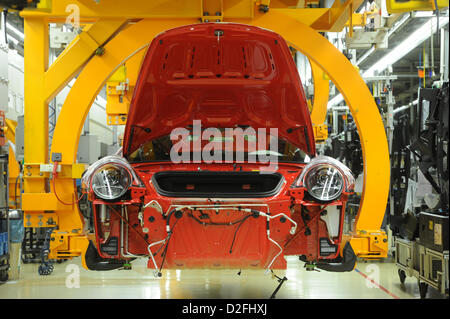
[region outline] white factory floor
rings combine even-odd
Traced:
[[[236,270],[165,270],[161,278],[154,278],[152,270],[147,269],[145,260],[134,260],[132,270],[117,270],[105,272],[88,271],[82,268],[80,257],[55,265],[53,273],[48,276],[38,276],[38,264],[22,264],[19,280],[11,280],[0,286],[0,299],[92,299],[200,299],[256,299],[268,299],[279,282],[270,275],[265,275],[263,270],[243,270],[239,277]],[[346,273],[334,273],[322,271],[305,271],[303,264],[295,257],[287,257],[288,269],[284,271],[276,271],[275,274],[281,278],[285,275],[288,279],[278,292],[276,299],[419,299],[419,292],[417,280],[409,276],[404,284],[400,283],[395,264],[389,259],[382,261],[359,262],[354,271]],[[429,286],[427,298],[439,299],[443,298],[437,291]]]

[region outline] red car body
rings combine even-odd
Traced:
[[[105,200],[96,195],[91,186],[87,188],[93,207],[95,231],[95,242],[91,242],[86,259],[89,268],[99,270],[113,269],[136,257],[148,258],[148,268],[249,268],[286,269],[284,256],[295,255],[308,263],[330,270],[352,270],[352,251],[342,253],[342,234],[345,205],[352,186],[346,185],[339,197],[330,201],[318,201],[308,195],[308,189],[297,181],[307,163],[294,160],[278,161],[275,171],[266,163],[232,160],[209,163],[197,161],[175,163],[168,158],[167,138],[175,128],[184,128],[192,133],[192,122],[200,120],[203,128],[276,128],[282,147],[294,149],[305,158],[316,158],[314,135],[306,99],[292,54],[285,40],[273,32],[252,26],[227,23],[207,23],[176,28],[158,35],[152,42],[143,61],[130,108],[124,136],[123,157],[128,161],[133,181],[124,195],[114,200]],[[233,141],[229,146],[236,152],[249,152],[247,145],[239,146]],[[209,140],[193,145],[192,152],[198,152]],[[298,156],[286,150],[287,158]],[[94,169],[87,177],[95,174]]]

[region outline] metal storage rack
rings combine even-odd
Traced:
[[[449,252],[448,250],[441,252],[430,249],[424,246],[419,241],[411,241],[399,238],[395,238],[395,246],[396,250],[395,259],[401,284],[405,282],[406,277],[416,277],[418,281],[420,296],[423,300],[426,297],[428,286],[432,286],[447,298],[449,297]]]
[[[4,282],[8,280],[9,260],[9,202],[8,189],[9,185],[8,174],[8,152],[5,153],[3,147],[0,147],[0,171],[1,175],[0,186],[0,252],[0,282]]]

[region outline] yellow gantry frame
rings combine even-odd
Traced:
[[[55,0],[50,10],[23,10],[25,34],[25,149],[23,209],[25,213],[25,222],[29,221],[32,226],[59,226],[52,236],[50,258],[68,258],[85,254],[89,240],[84,232],[84,222],[76,204],[65,205],[56,198],[55,191],[49,182],[50,174],[39,170],[39,164],[52,163],[48,156],[48,103],[72,79],[77,76],[60,112],[54,131],[50,154],[60,152],[62,170],[55,182],[58,197],[68,204],[76,200],[75,178],[80,178],[83,167],[75,163],[79,139],[85,119],[96,96],[116,70],[129,60],[141,56],[153,38],[159,33],[178,26],[197,23],[206,16],[212,16],[217,7],[222,9],[218,20],[250,24],[273,30],[285,38],[293,47],[307,56],[313,65],[322,70],[341,92],[353,115],[360,135],[364,162],[364,190],[354,234],[348,238],[358,256],[386,255],[387,245],[383,240],[386,236],[380,229],[385,211],[388,194],[390,165],[387,141],[381,117],[368,89],[358,72],[345,57],[317,31],[338,31],[355,18],[353,11],[363,0],[336,1],[331,9],[298,9],[286,7],[291,1],[271,1],[269,13],[258,12],[258,6],[270,1],[238,0],[207,1],[131,0],[125,4],[120,0],[96,3],[90,0]],[[52,22],[65,22],[67,14],[66,9],[68,5],[76,5],[79,9],[81,22],[90,23],[63,52],[52,65],[48,66],[48,24]],[[318,92],[326,92],[316,86],[318,101],[323,97]]]
[[[9,149],[8,158],[9,196],[9,209],[21,209],[18,206],[18,199],[20,196],[20,183],[19,179],[20,170],[18,161],[16,160],[15,151],[10,144]],[[15,145],[15,134],[17,122],[6,118],[4,130],[6,139]]]

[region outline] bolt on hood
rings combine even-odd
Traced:
[[[143,60],[130,108],[124,136],[123,155],[129,155],[145,142],[169,134],[174,128],[191,126],[194,120],[201,120],[202,127],[232,128],[238,125],[246,125],[256,128],[277,128],[279,137],[290,142],[310,155],[315,156],[315,143],[309,111],[300,78],[291,53],[284,39],[274,32],[252,26],[228,23],[206,23],[176,28],[162,33],[153,39]]]

